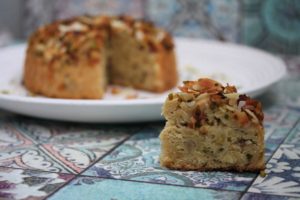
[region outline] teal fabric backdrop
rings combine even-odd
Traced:
[[[47,23],[56,19],[69,17],[80,14],[126,14],[131,15],[137,18],[144,18],[152,20],[158,25],[164,27],[176,36],[195,37],[227,41],[246,44],[281,54],[296,55],[300,53],[300,0],[197,0],[55,0],[51,1],[43,0],[26,0],[24,14],[24,36],[28,35],[40,24]]]

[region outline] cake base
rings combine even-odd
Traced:
[[[213,170],[224,170],[247,171],[258,171],[264,169],[264,156],[263,139],[260,133],[256,133],[257,131],[264,131],[260,129],[248,129],[246,133],[240,129],[235,129],[223,126],[203,126],[197,129],[193,129],[186,127],[179,127],[172,125],[163,130],[160,136],[162,143],[162,153],[160,157],[160,165],[173,169],[206,171]]]

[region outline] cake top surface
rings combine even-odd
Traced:
[[[205,96],[206,97],[208,96],[210,107],[220,107],[224,106],[228,110],[235,113],[234,118],[235,118],[242,123],[246,123],[250,120],[256,123],[262,124],[264,116],[262,110],[261,103],[255,100],[244,94],[238,94],[236,87],[228,85],[224,86],[218,82],[207,78],[202,78],[196,81],[184,81],[182,86],[179,87],[181,93],[186,94],[192,95],[198,99]]]
[[[59,20],[41,27],[31,35],[29,46],[34,48],[34,50],[38,55],[43,56],[47,60],[51,60],[51,58],[63,55],[76,55],[79,51],[88,50],[86,51],[99,50],[103,45],[103,40],[105,37],[109,37],[115,32],[119,31],[126,32],[133,36],[138,41],[145,44],[149,47],[150,51],[154,52],[159,49],[172,50],[174,46],[172,38],[169,33],[156,27],[152,23],[141,20],[137,20],[127,16],[79,16],[69,19]],[[48,52],[50,48],[50,53]]]

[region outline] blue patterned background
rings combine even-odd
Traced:
[[[57,19],[66,18],[76,15],[83,14],[108,14],[112,15],[119,14],[127,14],[137,18],[145,18],[153,21],[158,25],[165,28],[176,36],[195,37],[218,40],[240,43],[264,49],[273,52],[281,54],[296,55],[300,53],[300,0],[196,0],[96,0],[26,0],[22,1],[21,18],[21,37],[25,38],[40,25]]]

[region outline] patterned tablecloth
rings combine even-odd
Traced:
[[[158,136],[165,123],[158,122],[139,124],[115,124],[111,125],[103,124],[81,124],[58,122],[30,118],[16,115],[0,110],[0,199],[109,199],[213,199],[296,199],[300,197],[300,59],[285,57],[289,70],[291,74],[258,99],[263,102],[265,114],[264,124],[266,132],[265,136],[266,148],[265,155],[267,163],[266,177],[262,177],[255,173],[250,173],[175,171],[163,169],[159,166],[158,159],[160,148],[160,143]]]

